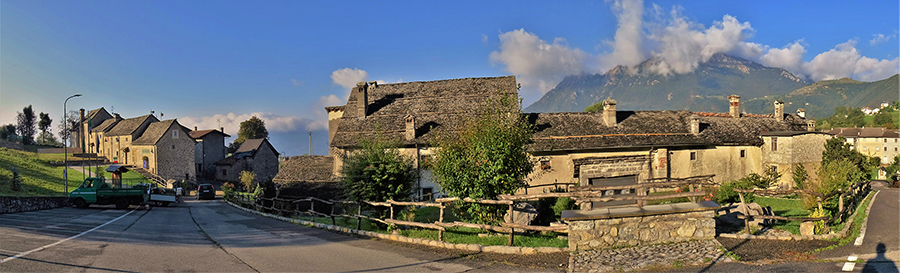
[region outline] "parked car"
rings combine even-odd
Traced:
[[[201,199],[214,199],[216,194],[216,191],[213,185],[209,184],[199,184],[197,192],[197,196],[198,200]]]

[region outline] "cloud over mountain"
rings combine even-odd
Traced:
[[[723,53],[744,58],[768,66],[782,68],[813,81],[849,77],[865,81],[879,80],[898,73],[899,58],[881,60],[862,56],[857,48],[855,39],[836,45],[833,49],[817,54],[809,63],[802,60],[807,51],[802,39],[779,48],[749,41],[757,32],[748,21],[740,21],[736,16],[724,15],[721,21],[715,21],[708,27],[692,20],[683,14],[683,8],[676,6],[668,10],[656,5],[646,9],[641,0],[617,0],[610,3],[610,7],[617,20],[617,27],[614,41],[605,41],[608,51],[594,55],[567,44],[564,38],[558,37],[551,43],[524,29],[514,30],[500,34],[500,48],[490,53],[490,62],[503,64],[508,72],[515,74],[525,89],[534,89],[542,94],[551,89],[567,75],[586,73],[603,73],[618,65],[632,66],[650,58],[657,60],[648,70],[661,75],[690,73],[716,53]],[[888,40],[893,36],[876,35],[870,43],[875,44]]]

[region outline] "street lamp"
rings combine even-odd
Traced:
[[[67,129],[67,122],[68,124],[67,116],[67,112],[66,105],[68,100],[72,98],[82,96],[81,94],[75,94],[68,97],[64,102],[64,121],[63,119],[64,127],[64,137],[63,141],[64,147],[64,173],[65,187],[66,197],[69,198],[68,183],[68,176],[67,169],[68,171],[67,154],[68,143],[67,141],[69,133]]]

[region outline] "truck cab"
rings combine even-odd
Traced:
[[[111,204],[115,204],[117,208],[122,209],[126,208],[130,205],[136,205],[145,204],[149,198],[149,185],[145,184],[139,184],[131,186],[125,185],[115,187],[107,183],[104,177],[90,177],[85,179],[81,185],[70,193],[69,200],[79,208],[85,208],[92,204],[106,205]]]

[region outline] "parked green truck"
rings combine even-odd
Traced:
[[[150,199],[150,184],[121,185],[115,187],[105,182],[105,177],[90,177],[85,179],[81,185],[70,193],[69,199],[71,203],[80,208],[85,208],[92,204],[104,205],[113,204],[119,209],[124,209],[131,205],[139,205],[146,204]]]

